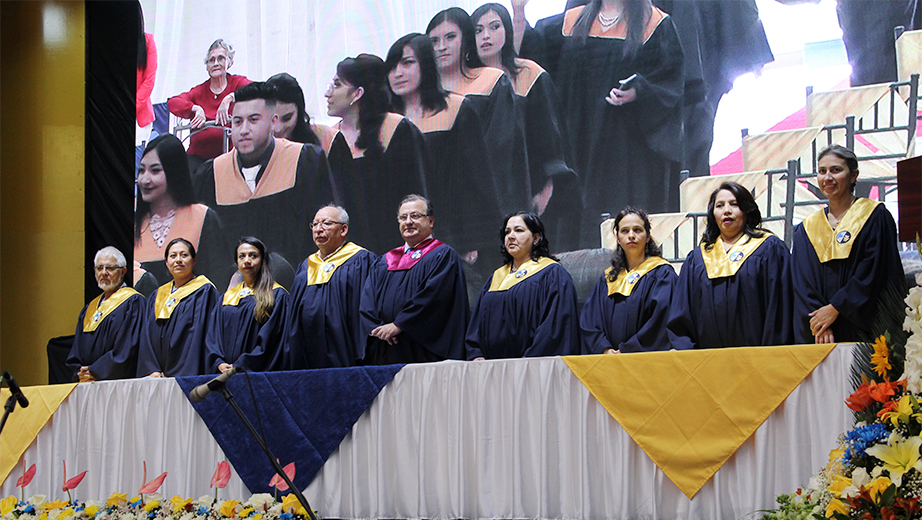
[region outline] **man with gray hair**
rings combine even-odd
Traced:
[[[289,300],[290,311],[286,313],[284,328],[264,326],[262,332],[271,335],[273,330],[283,330],[282,347],[275,359],[281,358],[279,369],[325,368],[354,366],[364,355],[365,339],[361,332],[359,310],[360,297],[364,282],[378,258],[375,254],[347,240],[349,229],[349,215],[343,207],[330,204],[319,209],[310,224],[313,240],[319,250],[304,260],[298,269]],[[260,338],[268,340],[266,346],[273,344],[269,338]]]
[[[73,372],[73,379],[78,382],[130,378],[135,376],[144,302],[144,296],[124,284],[127,267],[125,256],[116,248],[108,246],[96,252],[94,263],[95,276],[99,287],[104,292],[84,307],[79,316],[73,346],[67,360],[67,365]]]

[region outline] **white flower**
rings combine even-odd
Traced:
[[[268,511],[268,513],[272,514],[277,516],[282,514],[282,504],[280,503],[276,503],[276,504],[270,507]]]
[[[203,507],[207,509],[211,507],[214,502],[214,498],[209,495],[204,495],[199,497],[195,504],[198,506]]]
[[[812,475],[808,482],[807,489],[812,491],[820,489],[821,485],[817,475]]]
[[[145,500],[145,503],[155,501],[163,503],[163,498],[162,494],[158,493],[150,493],[152,494],[147,494],[144,496]]]
[[[858,467],[852,473],[852,485],[845,488],[841,494],[843,498],[851,498],[858,495],[861,487],[865,486],[872,480],[864,468]]]
[[[47,503],[47,496],[43,494],[37,494],[30,497],[29,502],[36,506],[36,507],[40,507]]]
[[[179,520],[191,520],[195,517],[195,513],[191,512],[188,512],[181,516]]]
[[[252,507],[257,511],[263,512],[267,510],[269,504],[274,502],[274,499],[272,495],[268,493],[259,493],[251,496],[249,500],[245,504],[245,506]]]

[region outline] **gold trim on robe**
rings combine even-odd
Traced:
[[[190,295],[200,288],[206,285],[213,285],[208,278],[203,275],[199,275],[175,291],[172,291],[173,283],[172,281],[161,286],[157,291],[154,307],[154,311],[156,319],[169,319],[173,311],[181,300]]]
[[[331,279],[337,268],[353,256],[365,248],[350,242],[344,245],[336,252],[329,257],[323,260],[320,259],[319,251],[313,254],[308,257],[307,280],[307,285],[312,285],[325,284]]]
[[[330,126],[319,124],[312,124],[311,128],[320,141],[320,145],[328,156],[333,141],[338,131]]]
[[[511,268],[511,264],[506,264],[494,271],[490,287],[489,292],[505,291],[539,272],[550,265],[559,263],[547,257],[541,257],[538,261],[530,260],[521,265],[517,271],[512,272]]]
[[[289,141],[285,139],[276,138],[274,148],[267,165],[256,186],[256,190],[251,192],[239,167],[236,149],[216,157],[213,164],[215,180],[215,193],[216,203],[222,206],[242,204],[250,200],[269,196],[292,188],[295,184],[297,176],[297,165],[303,144]]]
[[[461,105],[464,100],[463,96],[454,93],[450,93],[446,99],[447,103],[447,108],[436,113],[424,115],[420,120],[414,122],[419,129],[423,134],[440,131],[447,131],[452,128],[458,115]]]
[[[639,280],[646,274],[655,268],[668,263],[666,260],[658,256],[651,256],[644,260],[638,267],[633,270],[622,269],[618,274],[615,280],[611,281],[609,277],[614,268],[610,267],[605,271],[608,288],[608,295],[611,296],[617,293],[625,296],[629,296]]]
[[[803,226],[820,262],[824,263],[829,261],[848,258],[852,246],[871,214],[880,202],[864,198],[858,198],[846,212],[834,231],[829,224],[825,210],[818,211],[803,221]]]
[[[724,250],[723,245],[719,238],[708,251],[704,244],[699,245],[709,279],[716,279],[735,275],[751,254],[759,248],[766,239],[774,235],[763,230],[764,235],[759,238],[752,238],[747,235],[742,238],[727,251]]]
[[[627,27],[623,19],[619,19],[613,26],[605,30],[598,19],[594,20],[589,32],[589,36],[601,38],[620,39],[626,39],[627,35]],[[643,40],[644,44],[652,35],[658,26],[665,18],[667,14],[654,6],[652,10],[651,16],[644,30]],[[579,16],[585,6],[578,6],[566,11],[562,31],[563,35],[568,37],[572,36],[574,27]]]
[[[517,58],[515,63],[521,67],[514,81],[514,89],[516,94],[522,97],[526,97],[537,80],[540,75],[546,70],[533,61],[525,59]]]
[[[132,296],[140,293],[132,288],[128,287],[121,287],[107,299],[100,304],[99,302],[103,295],[100,295],[93,299],[88,306],[83,321],[83,332],[94,332],[107,316]],[[96,309],[92,314],[90,309]]]
[[[223,298],[222,305],[237,306],[242,299],[253,294],[252,289],[245,286],[244,282],[242,282],[237,285],[229,289],[224,293]],[[274,282],[272,289],[273,291],[277,288],[284,288],[279,284]]]
[[[473,95],[480,95],[489,96],[497,83],[505,74],[502,70],[491,67],[482,67],[468,70],[468,73],[475,77],[469,77],[462,74],[461,79],[453,92],[462,96]]]
[[[198,250],[204,221],[209,207],[202,204],[191,204],[177,209],[169,233],[163,242],[165,248],[173,239],[181,237],[186,239]],[[164,259],[164,249],[157,247],[149,227],[150,215],[147,215],[141,225],[140,239],[135,243],[133,256],[136,262],[150,262]],[[140,279],[140,273],[136,278]]]

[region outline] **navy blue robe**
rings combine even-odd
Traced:
[[[254,316],[257,300],[251,295],[241,298],[237,305],[223,305],[220,301],[214,308],[206,338],[206,355],[205,366],[212,373],[219,373],[218,366],[224,362],[248,371],[264,371],[270,369],[276,350],[257,341],[262,335],[262,328],[281,326],[280,320],[272,320],[272,316],[285,316],[288,292],[280,286],[273,289],[275,300],[270,316],[264,324],[257,322]]]
[[[482,356],[488,359],[533,357],[580,354],[578,304],[575,287],[569,273],[557,263],[553,263],[504,291],[489,291],[492,280],[488,280],[481,291],[473,312],[466,339],[467,360]]]
[[[300,265],[293,287],[283,333],[280,369],[293,370],[308,368],[327,368],[356,366],[364,357],[367,332],[362,329],[359,308],[364,283],[379,258],[369,250],[360,250],[336,268],[330,280],[326,283],[307,285],[307,259]]]
[[[450,246],[442,244],[421,259],[411,269],[387,271],[386,257],[380,258],[364,285],[360,306],[363,336],[367,336],[365,364],[382,364],[426,362],[448,359],[464,360],[464,338],[470,314],[465,278],[460,257]],[[388,323],[395,323],[402,331],[397,337],[398,343],[394,345],[368,335],[373,328]]]
[[[213,317],[213,309],[221,300],[219,293],[211,283],[207,283],[177,303],[169,319],[157,319],[155,313],[156,292],[148,299],[142,329],[137,371],[138,377],[147,376],[154,372],[161,372],[167,377],[202,375],[208,373],[205,366],[205,342],[206,332]]]
[[[126,379],[135,377],[143,314],[146,304],[144,297],[140,293],[130,297],[106,316],[93,332],[83,332],[84,321],[89,305],[85,306],[79,314],[73,346],[67,359],[67,366],[72,372],[72,378],[76,382],[79,369],[83,366],[89,367],[90,372],[96,380]]]
[[[669,341],[666,327],[669,311],[678,277],[671,265],[663,264],[648,272],[639,280],[628,297],[618,293],[610,295],[606,275],[601,277],[585,303],[580,319],[583,354],[601,354],[609,348],[625,353],[670,350],[672,346]]]
[[[840,314],[831,327],[835,341],[873,341],[876,335],[888,331],[892,334],[900,334],[904,315],[889,315],[880,308],[879,299],[884,290],[905,297],[906,281],[897,246],[897,233],[894,220],[884,205],[880,204],[872,212],[858,234],[847,258],[820,263],[816,253],[802,224],[795,228],[792,258],[792,274],[795,291],[793,324],[796,343],[814,343],[815,339],[810,330],[808,314],[830,303]]]
[[[769,236],[744,262],[735,275],[709,280],[699,246],[686,257],[673,298],[668,327],[672,346],[677,349],[783,345],[791,344],[793,337],[791,323],[793,297],[790,270],[790,255],[784,243],[776,236]],[[719,240],[714,247],[723,247]]]

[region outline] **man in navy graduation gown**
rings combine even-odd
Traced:
[[[449,359],[465,359],[464,340],[470,313],[461,259],[454,249],[433,237],[434,213],[430,202],[420,195],[408,195],[401,203],[397,216],[400,232],[406,244],[388,252],[379,260],[365,284],[361,301],[362,330],[367,336],[365,364],[377,364],[431,362]]]
[[[96,253],[94,262],[95,276],[99,287],[104,292],[84,307],[79,316],[73,346],[67,359],[67,364],[73,375],[73,380],[83,382],[129,378],[135,376],[144,302],[144,297],[132,288],[126,286],[123,281],[127,271],[126,258],[117,248],[107,246]]]
[[[363,285],[378,258],[375,254],[347,240],[349,229],[349,215],[343,207],[329,205],[318,210],[310,224],[318,251],[303,261],[298,270],[292,289],[289,309],[283,331],[281,369],[325,368],[355,366],[365,355],[365,338],[360,325],[359,306]],[[264,327],[264,331],[271,331],[277,327]]]

